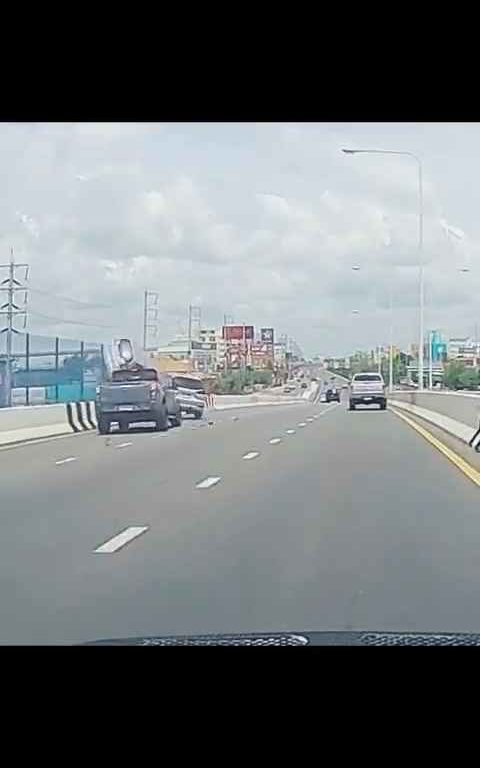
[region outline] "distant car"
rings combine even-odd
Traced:
[[[326,397],[326,403],[334,401],[339,402],[340,402],[340,394],[337,388],[335,387],[329,387],[325,393]]]
[[[192,414],[195,419],[200,419],[203,415],[206,403],[206,395],[204,386],[201,380],[185,375],[174,375],[172,378],[173,388],[175,391],[177,400],[180,405],[182,413]]]
[[[300,385],[302,389],[306,389],[308,385],[307,386],[307,382],[303,381],[302,381],[301,385]]]
[[[367,404],[369,405],[378,404],[382,410],[386,409],[387,403],[385,383],[381,374],[370,372],[362,372],[354,375],[351,382],[349,394],[349,410],[355,410],[356,406],[360,404]]]
[[[295,387],[293,386],[286,385],[283,389],[283,393],[289,393],[295,390]]]

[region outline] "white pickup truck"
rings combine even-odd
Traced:
[[[354,375],[351,381],[349,391],[349,410],[355,410],[356,406],[362,404],[369,405],[378,404],[382,410],[386,409],[387,401],[385,384],[383,378],[380,373],[366,372],[362,372]]]

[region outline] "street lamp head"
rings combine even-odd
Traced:
[[[358,265],[353,265],[352,268],[353,271],[358,271],[360,270],[360,266]]]
[[[463,273],[468,273],[470,270],[470,268],[468,267],[463,267],[458,270]]]
[[[346,148],[342,148],[341,150],[343,153],[350,154],[355,154],[357,150]]]

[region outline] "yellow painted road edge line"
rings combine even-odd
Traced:
[[[430,443],[435,447],[463,472],[470,480],[480,487],[480,472],[472,466],[450,448],[445,445],[424,428],[402,413],[391,407],[389,410],[408,424],[419,433]]]

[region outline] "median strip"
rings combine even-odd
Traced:
[[[118,551],[131,541],[146,532],[149,528],[149,526],[132,526],[127,528],[112,538],[108,540],[94,550],[94,553],[107,554],[112,554]]]

